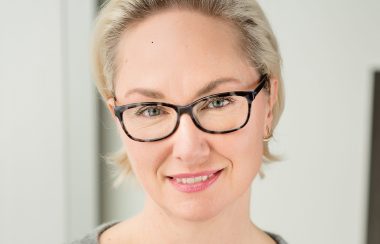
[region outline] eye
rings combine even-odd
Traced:
[[[230,97],[216,97],[218,98],[213,98],[207,101],[205,104],[204,108],[209,109],[215,109],[222,108],[228,105],[233,102],[233,99]]]
[[[141,116],[149,118],[156,117],[167,113],[164,109],[163,107],[157,106],[144,106],[146,107],[141,107],[136,113],[137,116]]]

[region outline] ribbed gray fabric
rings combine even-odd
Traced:
[[[71,244],[99,244],[98,239],[101,234],[102,233],[109,228],[118,223],[120,222],[118,221],[113,221],[115,222],[106,223],[99,226],[94,230],[86,235],[82,238],[78,240],[71,242]],[[277,244],[287,244],[283,238],[278,235],[274,234],[270,232],[264,231],[275,240]]]

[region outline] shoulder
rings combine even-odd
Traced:
[[[71,244],[98,244],[99,242],[98,240],[100,235],[107,230],[113,226],[119,223],[119,221],[112,221],[114,222],[105,223],[97,227],[92,231],[87,234],[81,238],[70,243]]]
[[[277,244],[287,244],[287,242],[279,235],[266,231],[264,232],[269,235],[276,243]]]

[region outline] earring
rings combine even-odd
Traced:
[[[263,139],[264,142],[268,142],[272,137],[273,135],[269,127],[270,126],[266,126],[266,135]]]

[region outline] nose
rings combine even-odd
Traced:
[[[172,137],[173,148],[172,151],[173,157],[177,160],[185,163],[189,165],[197,166],[197,165],[205,163],[208,159],[210,154],[210,148],[208,143],[205,137],[207,136],[205,132],[203,132],[196,127],[189,115],[185,114],[186,115],[181,116],[179,126],[177,130]]]

